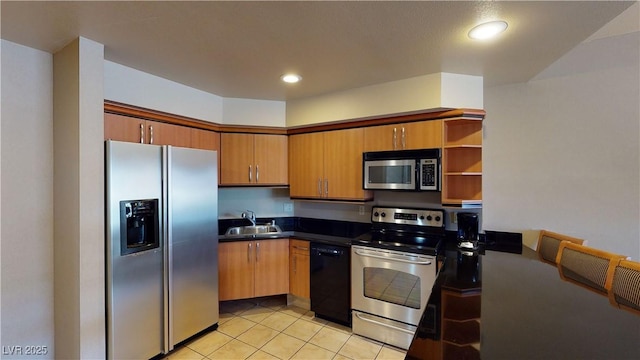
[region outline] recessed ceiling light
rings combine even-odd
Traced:
[[[468,36],[473,39],[482,40],[488,39],[493,37],[506,30],[508,24],[504,21],[491,21],[476,26],[469,31]]]
[[[287,83],[296,83],[300,81],[302,77],[296,74],[286,74],[281,76],[281,80]]]

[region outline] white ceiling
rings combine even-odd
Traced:
[[[54,53],[79,36],[105,44],[105,59],[224,97],[282,100],[289,100],[439,72],[447,72],[484,76],[485,85],[491,85],[528,81],[565,53],[590,36],[635,2],[631,1],[512,1],[375,1],[225,2],[203,1],[71,1],[65,2],[1,1],[1,37],[6,40]],[[499,39],[483,43],[471,41],[466,35],[469,29],[481,21],[502,19],[510,23],[507,31]],[[281,83],[278,76],[291,70],[304,76],[302,82],[291,86]]]

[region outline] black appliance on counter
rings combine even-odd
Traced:
[[[458,226],[457,237],[457,245],[459,249],[472,251],[478,249],[478,244],[479,236],[478,232],[479,224],[478,213],[462,212],[457,212],[457,219]]]
[[[332,321],[347,326],[351,327],[351,302],[350,293],[351,289],[350,272],[350,250],[349,246],[342,246],[334,244],[329,244],[317,242],[311,242],[310,263],[310,287],[311,309],[317,317]]]

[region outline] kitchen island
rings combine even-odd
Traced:
[[[438,359],[442,358],[489,359],[640,359],[640,316],[612,306],[607,297],[560,279],[557,268],[540,261],[535,250],[521,246],[498,246],[494,243],[481,249],[475,259],[476,267],[468,265],[473,262],[472,257],[464,257],[463,267],[458,260],[462,255],[453,247],[447,248],[445,266],[436,283],[430,301],[438,310],[434,320],[434,314],[425,314],[407,355],[407,359]],[[472,299],[458,320],[447,319],[444,293],[456,293],[460,295],[476,295],[480,298],[477,311]],[[454,322],[459,330],[452,335],[448,322]]]

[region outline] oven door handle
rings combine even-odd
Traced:
[[[386,327],[396,330],[404,332],[413,336],[415,332],[416,331],[412,331],[399,327],[393,326],[389,324],[383,323],[362,315],[362,314],[356,312],[356,313],[353,314],[361,320],[367,322],[374,323],[374,324]]]
[[[410,260],[397,255],[389,254],[382,255],[379,253],[374,253],[366,250],[356,249],[355,252],[358,255],[362,256],[395,261],[421,265],[431,265],[433,261],[429,260]]]

